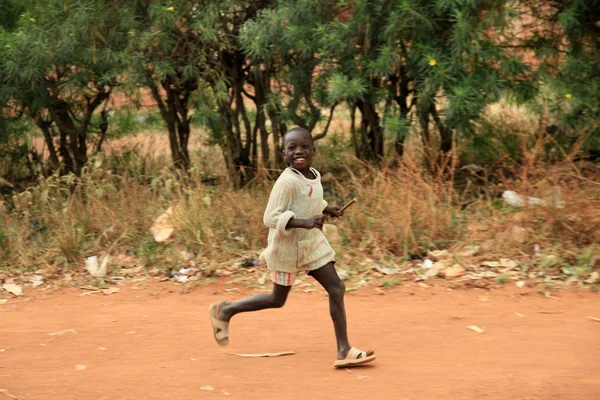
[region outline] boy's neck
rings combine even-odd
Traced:
[[[302,169],[297,169],[292,167],[290,167],[297,171],[301,173],[305,178],[310,179],[316,179],[316,176],[312,171],[310,166]]]

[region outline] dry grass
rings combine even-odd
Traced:
[[[233,191],[225,184],[208,186],[201,183],[205,175],[222,175],[221,155],[213,149],[198,146],[194,149],[196,168],[185,184],[167,168],[167,154],[157,154],[156,148],[135,143],[135,138],[122,145],[120,153],[115,152],[92,161],[80,180],[69,177],[53,177],[42,179],[27,191],[15,195],[10,202],[0,203],[0,268],[11,271],[44,269],[59,274],[67,270],[82,270],[86,256],[131,254],[149,266],[161,269],[177,267],[181,261],[180,252],[185,250],[196,255],[209,269],[220,263],[235,262],[244,257],[256,257],[266,244],[267,231],[262,224],[262,216],[272,182],[258,178],[247,190]],[[452,174],[432,175],[409,161],[393,169],[377,170],[352,158],[348,151],[339,152],[340,144],[322,143],[316,168],[334,173],[326,177],[324,185],[330,201],[341,203],[355,196],[358,201],[343,220],[334,222],[337,227],[336,249],[342,259],[355,265],[365,258],[397,263],[415,253],[422,254],[428,250],[481,244],[486,257],[513,257],[535,268],[549,268],[534,261],[534,246],[538,245],[542,253],[555,255],[560,261],[558,267],[571,266],[588,271],[597,267],[600,254],[600,171],[598,164],[576,164],[569,159],[561,164],[547,165],[540,158],[543,142],[525,151],[525,160],[521,165],[509,164],[510,174],[503,175],[495,184],[486,183],[486,191],[473,192],[473,185],[468,184],[458,191],[453,175],[458,170],[451,160],[448,166]],[[171,242],[164,244],[155,243],[148,231],[153,221],[171,204],[176,208],[176,232]],[[508,207],[497,197],[506,188],[527,196],[536,196],[547,201],[547,205],[517,209]]]

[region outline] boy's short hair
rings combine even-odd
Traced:
[[[290,133],[299,131],[307,133],[311,138],[311,143],[313,140],[312,135],[307,129],[300,127],[296,127],[289,129],[283,136],[283,144],[285,147],[286,139],[286,138]]]

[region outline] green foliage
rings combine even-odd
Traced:
[[[408,132],[420,132],[424,145],[448,153],[457,140],[471,160],[521,156],[517,134],[494,128],[481,119],[487,106],[504,98],[533,104],[540,113],[551,111],[561,126],[553,140],[565,149],[573,147],[582,132],[587,134],[584,145],[590,147],[600,140],[600,65],[599,46],[600,0],[555,2],[494,0],[470,1],[440,0],[343,1],[315,0],[224,0],[150,0],[110,3],[87,0],[14,1],[0,0],[3,12],[0,21],[0,143],[23,134],[23,125],[15,117],[25,116],[43,132],[53,167],[78,173],[86,163],[90,133],[108,131],[108,139],[129,133],[140,126],[133,112],[125,111],[104,119],[110,95],[116,86],[136,98],[142,87],[148,89],[158,110],[150,116],[160,116],[168,132],[174,166],[190,170],[188,146],[191,124],[203,125],[210,134],[209,143],[221,146],[232,180],[239,185],[251,180],[258,166],[280,167],[281,136],[291,124],[306,127],[318,140],[327,134],[335,111],[344,103],[350,107],[352,143],[358,157],[378,162],[389,147],[401,155]],[[521,35],[525,14],[543,25]],[[536,63],[524,62],[525,49],[535,49]],[[115,126],[106,130],[107,121]]]
[[[529,1],[524,4],[545,29],[538,29],[523,40],[524,44],[532,48],[540,59],[540,72],[542,80],[550,89],[545,97],[555,123],[561,127],[553,138],[567,150],[585,133],[588,140],[583,143],[586,148],[600,145],[600,128],[597,122],[600,115],[600,55],[598,51],[600,44],[600,0],[569,0],[561,2],[543,2]]]
[[[65,170],[79,173],[87,159],[87,136],[94,111],[108,99],[112,89],[118,82],[121,70],[119,52],[123,47],[125,35],[118,27],[115,8],[101,2],[89,1],[60,1],[56,0],[41,2],[32,0],[20,3],[25,11],[17,18],[12,30],[0,30],[0,104],[10,105],[11,112],[23,113],[36,123],[50,143],[55,135],[60,137],[61,147],[57,150],[51,145],[51,162],[56,169],[59,165],[58,153]]]
[[[325,26],[335,15],[335,9],[330,6],[329,2],[324,0],[300,1],[283,0],[279,2],[275,8],[265,10],[256,18],[247,22],[240,33],[240,41],[247,56],[253,61],[261,64],[272,70],[274,84],[270,85],[271,97],[268,107],[276,116],[274,123],[293,123],[312,131],[322,119],[321,109],[330,108],[328,118],[332,115],[335,105],[342,100],[342,95],[328,95],[328,80],[332,70],[324,63],[325,59],[320,57],[322,50],[320,43]],[[338,91],[355,91],[354,82],[338,82]],[[327,134],[327,126],[324,131],[315,135],[317,139]]]

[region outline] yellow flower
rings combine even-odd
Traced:
[[[565,96],[566,98],[570,100],[571,98],[572,100],[572,95],[571,93],[567,93]]]
[[[35,22],[35,19],[34,18],[30,18],[31,23],[32,22]]]
[[[172,6],[170,7],[169,7],[165,10],[170,11],[174,11],[174,7]]]
[[[436,65],[437,63],[435,59],[431,59],[430,61],[429,59],[429,65],[432,67]]]
[[[28,203],[28,205],[32,205],[33,204],[30,200]]]

